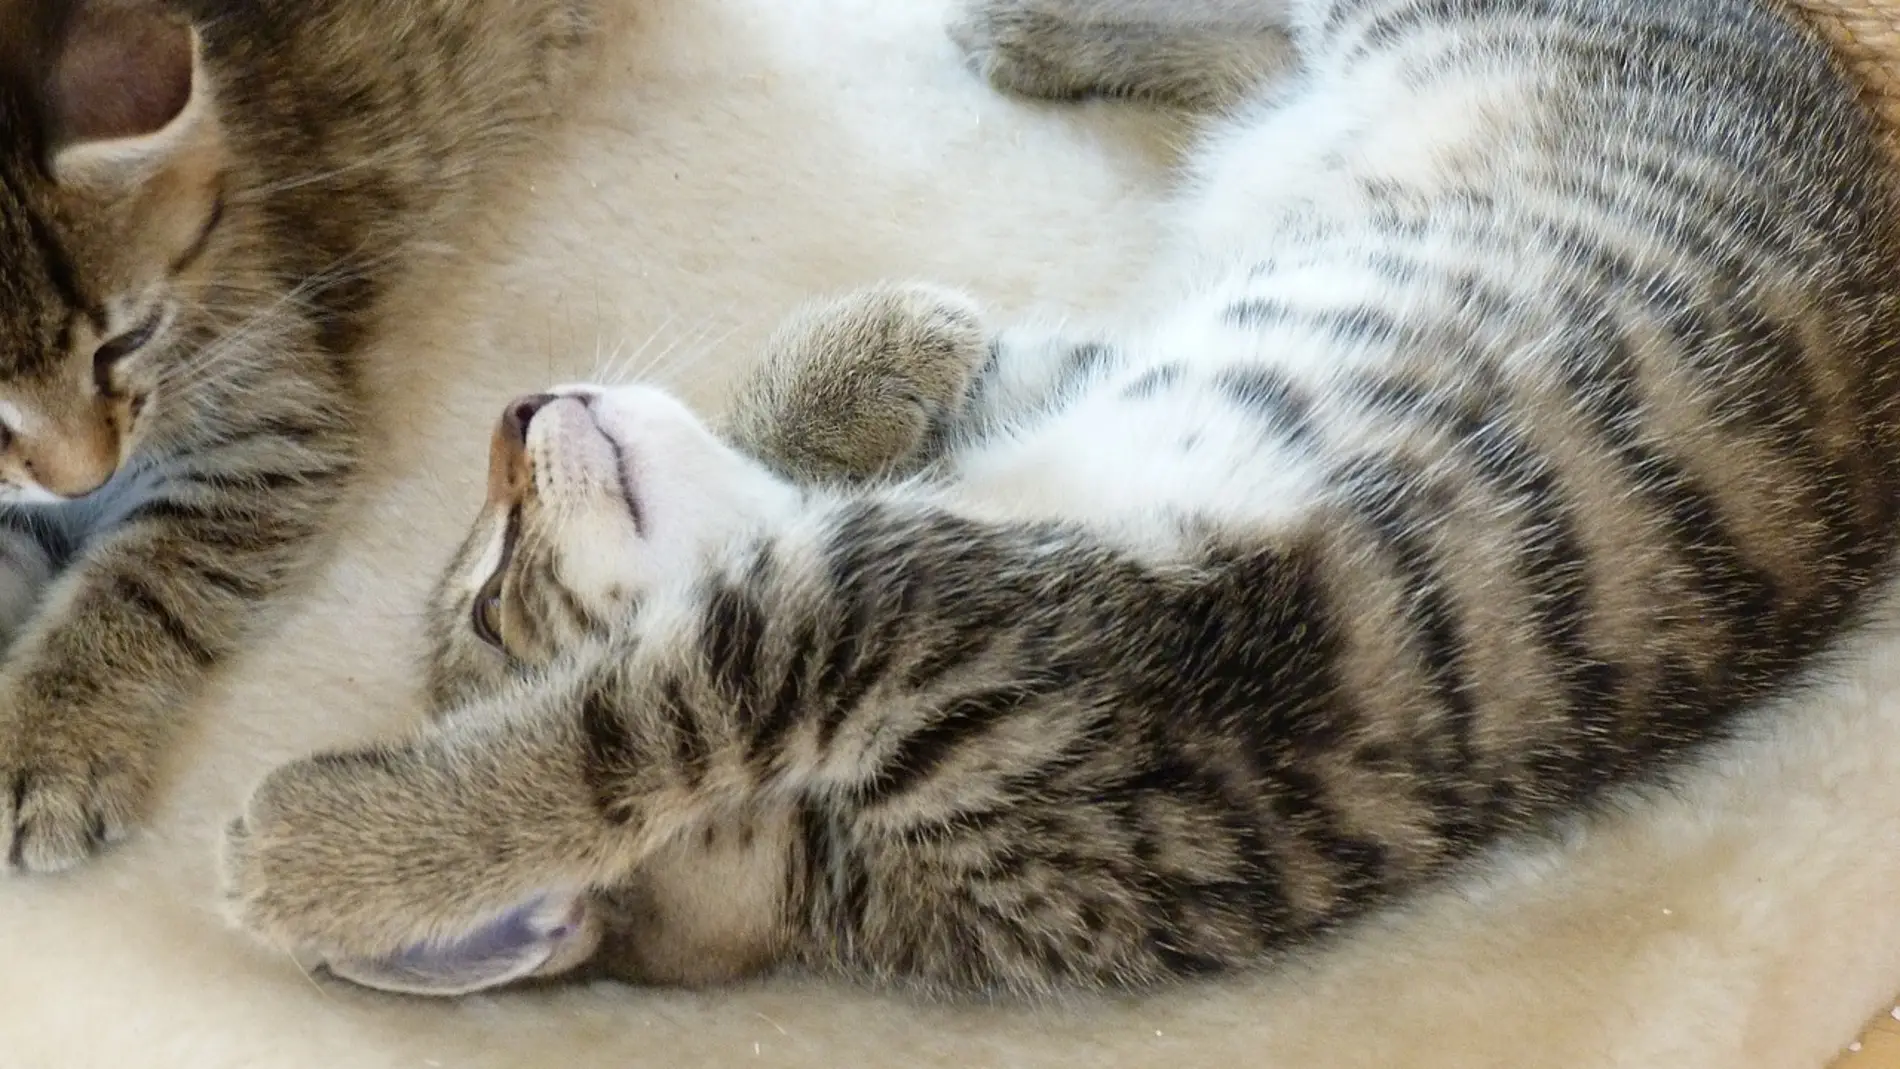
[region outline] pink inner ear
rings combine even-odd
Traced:
[[[179,115],[191,98],[194,63],[191,32],[185,25],[137,0],[82,0],[68,25],[52,75],[48,102],[57,138],[65,144],[144,136],[159,131]]]

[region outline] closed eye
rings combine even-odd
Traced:
[[[139,352],[155,339],[164,322],[164,312],[162,308],[154,310],[134,326],[104,341],[95,349],[93,360],[95,381],[101,393],[110,393],[110,374],[115,366]]]
[[[507,653],[502,633],[503,585],[512,557],[519,530],[520,511],[518,507],[509,511],[506,521],[499,558],[490,576],[478,592],[471,608],[470,619],[471,626],[479,639],[499,652]]]
[[[479,593],[471,609],[471,625],[478,638],[499,651],[505,652],[505,646],[501,636],[502,601],[500,576],[496,575]]]

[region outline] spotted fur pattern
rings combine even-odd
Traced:
[[[643,982],[708,982],[787,962],[930,991],[1026,993],[1139,985],[1247,967],[1296,950],[1507,842],[1587,811],[1617,786],[1654,783],[1812,665],[1892,570],[1895,447],[1896,195],[1871,123],[1819,44],[1751,0],[972,0],[954,31],[973,63],[998,85],[1041,94],[1110,92],[1179,101],[1227,97],[1209,71],[1261,75],[1194,151],[1182,201],[1188,279],[1177,304],[1147,327],[1091,337],[988,327],[969,299],[925,287],[887,287],[815,309],[786,328],[720,435],[654,389],[571,386],[513,404],[495,432],[488,505],[436,594],[431,684],[443,719],[411,739],[290,764],[268,776],[229,833],[226,868],[235,915],[250,930],[371,985],[446,994],[591,966]]]
[[[548,113],[587,29],[581,0],[0,0],[0,541],[6,660],[0,667],[0,857],[10,871],[63,869],[136,826],[162,752],[209,674],[244,645],[320,542],[329,513],[358,464],[363,421],[357,352],[386,281],[471,197],[478,172]]]

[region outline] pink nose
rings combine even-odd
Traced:
[[[556,399],[552,394],[541,393],[520,397],[510,402],[503,414],[499,430],[518,445],[525,445],[527,430],[535,414],[549,403]]]
[[[490,504],[510,503],[525,489],[527,482],[526,440],[529,427],[535,414],[556,398],[552,395],[543,393],[519,397],[508,404],[496,426],[491,442],[488,482],[488,496]]]

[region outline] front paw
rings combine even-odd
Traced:
[[[479,817],[457,812],[455,780],[414,750],[380,748],[308,758],[270,773],[226,831],[223,854],[225,896],[235,923],[261,940],[356,984],[413,994],[454,995],[564,970],[589,956],[600,934],[581,889],[546,885],[518,866],[505,829],[484,828]]]
[[[273,769],[254,791],[240,816],[227,825],[224,847],[225,894],[237,923],[257,936],[285,948],[344,954],[383,955],[428,936],[428,919],[410,903],[409,879],[430,865],[432,830],[411,791],[420,789],[412,755],[400,750],[373,749],[311,757]]]
[[[7,870],[14,872],[50,873],[73,868],[109,844],[123,839],[134,828],[150,792],[153,755],[140,741],[123,737],[108,726],[79,717],[62,719],[21,716],[10,716],[13,729],[0,734],[0,839],[4,840]]]
[[[799,310],[774,334],[767,355],[738,392],[728,424],[739,446],[799,481],[861,480],[902,471],[961,410],[989,353],[989,339],[976,303],[956,291],[918,283],[877,286]]]
[[[58,570],[54,556],[43,539],[28,530],[0,522],[0,650],[10,647],[30,623]]]

